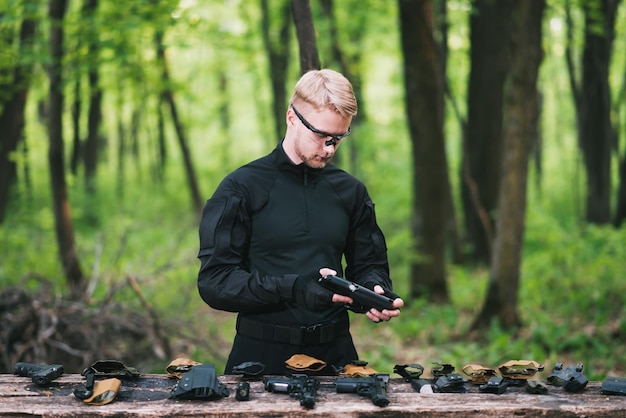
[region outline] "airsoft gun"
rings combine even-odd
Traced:
[[[389,403],[387,396],[387,387],[389,379],[389,374],[378,374],[365,377],[358,377],[354,378],[350,377],[339,377],[336,381],[336,393],[356,393],[362,396],[369,397],[376,406],[383,407],[387,406]]]
[[[44,365],[20,362],[15,363],[14,374],[23,377],[31,377],[33,382],[34,383],[40,386],[46,386],[59,377],[64,373],[64,367],[61,365]]]
[[[305,374],[293,374],[290,378],[272,377],[263,378],[265,389],[270,392],[283,393],[287,393],[291,397],[300,399],[300,405],[306,408],[313,408],[315,404],[317,392],[320,381]]]
[[[377,293],[358,284],[349,281],[334,275],[327,275],[321,277],[318,282],[324,287],[336,293],[352,298],[353,303],[348,307],[355,312],[361,313],[368,312],[372,307],[380,311],[386,309],[390,310],[394,309],[393,304],[394,299]]]

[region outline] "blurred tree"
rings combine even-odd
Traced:
[[[625,147],[623,156],[619,157],[619,179],[620,179],[617,196],[617,202],[616,211],[613,223],[615,227],[619,227],[623,224],[626,219],[626,149]]]
[[[492,319],[497,318],[503,327],[515,327],[521,325],[518,309],[518,295],[525,221],[528,168],[529,158],[538,129],[539,96],[537,89],[537,83],[539,68],[543,59],[541,23],[546,0],[515,0],[511,11],[514,17],[511,29],[511,67],[506,83],[504,108],[503,133],[504,142],[500,188],[498,198],[496,228],[487,293],[482,309],[472,324],[472,330],[488,329]]]
[[[574,66],[572,36],[573,26],[569,1],[565,1],[568,33],[567,55],[570,80],[577,116],[578,141],[582,154],[587,177],[586,220],[592,223],[609,223],[611,219],[611,153],[615,139],[611,121],[611,95],[609,79],[609,69],[613,46],[616,14],[620,0],[588,0],[581,3],[584,14],[584,43],[581,66],[581,79],[577,80]]]
[[[299,56],[301,73],[303,74],[311,70],[320,69],[321,67],[317,46],[315,29],[309,0],[292,0],[292,5],[293,17],[296,29],[300,52]]]
[[[329,57],[323,67],[336,66],[338,71],[347,77],[353,86],[354,91],[359,107],[359,117],[353,121],[353,125],[365,123],[365,98],[363,94],[363,86],[362,73],[360,69],[364,47],[363,40],[365,33],[363,29],[367,24],[367,20],[369,16],[369,8],[363,6],[363,1],[361,0],[350,5],[342,1],[342,6],[349,9],[349,19],[337,19],[337,8],[334,0],[321,0],[320,4],[322,15],[326,20],[328,25],[328,40],[330,48]]]
[[[81,119],[83,102],[82,99],[81,88],[82,84],[80,76],[76,76],[73,81],[74,85],[74,91],[71,109],[72,131],[72,146],[70,156],[70,170],[73,175],[77,175],[80,162],[81,152],[81,132],[80,123]],[[80,45],[82,39],[75,37],[74,41]],[[78,68],[81,66],[76,61],[73,67]],[[80,49],[79,45],[76,49]]]
[[[433,34],[433,17],[432,2],[428,0],[399,0],[400,29],[404,62],[404,82],[406,111],[412,146],[413,178],[413,205],[411,217],[412,238],[420,259],[412,261],[410,269],[410,297],[415,298],[428,295],[432,301],[448,302],[449,298],[446,277],[445,244],[449,188],[448,168],[445,150],[442,107],[443,95],[443,82],[439,68],[440,62]]]
[[[0,144],[0,224],[4,220],[10,197],[11,189],[17,179],[17,168],[14,155],[18,148],[19,144],[24,142],[25,108],[32,75],[32,63],[23,61],[17,51],[26,51],[32,49],[33,38],[35,34],[36,23],[33,13],[36,6],[34,1],[25,1],[20,18],[13,17],[19,22],[17,34],[10,25],[0,28],[0,47],[3,64],[0,69],[0,130],[2,137]],[[0,21],[5,17],[4,13],[0,13]]]
[[[498,200],[503,142],[502,133],[503,91],[505,78],[508,72],[510,59],[509,40],[512,15],[512,0],[475,0],[473,4],[470,19],[471,64],[467,100],[468,105],[467,134],[464,143],[461,175],[463,210],[465,220],[466,240],[470,244],[473,258],[478,262],[489,263],[494,232],[494,213]]]
[[[618,163],[618,181],[616,211],[613,219],[613,223],[616,228],[620,227],[626,220],[626,148],[624,145],[624,137],[626,134],[626,124],[624,124],[623,114],[626,107],[626,69],[621,67],[621,87],[616,95],[612,113],[615,117],[613,123],[614,145],[616,156]],[[620,141],[623,149],[623,155],[620,155]],[[623,61],[621,65],[626,65]]]
[[[67,0],[49,0],[48,14],[50,21],[49,39],[50,57],[50,62],[48,66],[49,88],[49,96],[48,100],[49,114],[48,126],[49,144],[48,159],[53,200],[53,207],[58,247],[63,268],[72,298],[80,298],[86,285],[76,250],[68,191],[65,174],[63,134],[63,116],[64,104],[63,81],[64,31],[63,22],[67,7]]]
[[[440,76],[443,81],[444,96],[448,96],[453,108],[456,112],[461,126],[462,144],[465,140],[467,123],[460,114],[450,88],[450,84],[448,76],[448,34],[449,26],[447,9],[448,5],[447,0],[435,0],[434,17],[435,15],[435,37],[439,59],[439,66]],[[462,245],[453,196],[453,191],[450,185],[446,197],[447,235],[452,256],[452,262],[459,264],[463,262],[463,256]],[[446,118],[446,110],[445,101],[441,100],[442,123]]]
[[[99,67],[100,69],[100,49],[98,39],[99,30],[96,22],[99,0],[85,0],[82,10],[83,20],[88,24],[84,27],[88,31],[82,35],[85,36],[87,47],[87,74],[89,94],[89,101],[87,131],[86,141],[84,147],[85,185],[88,193],[93,195],[96,191],[96,179],[99,149],[102,148],[100,136],[100,128],[102,117],[102,90],[100,86]]]
[[[363,44],[364,32],[362,28],[366,27],[370,9],[360,0],[358,4],[346,5],[346,1],[342,3],[344,7],[349,7],[350,13],[349,18],[341,20],[337,18],[337,12],[334,0],[320,0],[321,13],[328,26],[328,58],[323,66],[335,68],[349,79],[352,85],[358,105],[358,117],[354,118],[352,124],[353,129],[366,121],[366,105],[363,90],[362,70],[360,72],[362,54],[364,49]],[[342,147],[348,150],[347,154],[341,153],[334,156],[334,163],[357,175],[358,159],[358,141],[346,141]],[[348,164],[342,164],[347,156]]]
[[[201,196],[195,171],[188,144],[185,127],[180,119],[177,105],[172,87],[172,82],[169,71],[163,40],[166,31],[160,27],[155,30],[155,37],[154,39],[158,66],[161,72],[161,76],[162,88],[160,94],[162,99],[169,107],[176,134],[183,158],[188,185],[192,200],[192,207],[195,213],[200,217],[204,203]]]
[[[272,104],[275,134],[276,141],[281,141],[284,133],[284,119],[286,111],[287,96],[286,89],[286,81],[289,65],[289,54],[291,42],[290,30],[291,26],[291,5],[290,0],[279,0],[278,5],[274,1],[271,9],[268,4],[268,0],[261,0],[261,28],[263,43],[268,60],[268,71],[270,78],[272,93]]]
[[[619,116],[623,113],[626,102],[626,71],[622,68],[622,85],[614,105],[614,113],[616,116],[613,130],[615,137],[615,145],[618,163],[618,173],[619,183],[617,191],[617,199],[616,210],[613,222],[614,226],[618,229],[626,220],[626,148],[622,145],[623,149],[623,155],[619,156],[620,148],[620,135],[626,133],[623,129],[623,119]],[[624,140],[622,135],[622,144]]]

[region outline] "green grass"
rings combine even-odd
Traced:
[[[482,305],[488,277],[488,270],[450,266],[449,284],[452,295],[452,304],[442,306],[433,305],[424,300],[413,301],[410,307],[403,310],[401,317],[389,323],[392,332],[373,327],[362,320],[358,321],[358,332],[367,335],[361,342],[366,348],[362,353],[364,358],[373,360],[378,367],[387,370],[399,362],[417,362],[425,366],[436,360],[449,362],[459,367],[473,361],[488,366],[495,367],[510,359],[533,359],[545,364],[547,374],[557,361],[566,364],[583,363],[588,377],[598,380],[609,374],[624,374],[626,370],[626,321],[623,308],[626,283],[623,278],[626,236],[626,228],[596,227],[589,226],[581,230],[553,229],[547,232],[541,220],[530,217],[528,227],[520,290],[519,310],[524,326],[518,330],[505,330],[494,323],[487,333],[479,338],[470,337],[468,331],[472,320]],[[386,341],[397,348],[381,350],[367,341]],[[372,339],[371,331],[377,334]]]

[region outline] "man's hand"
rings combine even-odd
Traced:
[[[391,310],[385,309],[381,312],[373,308],[366,312],[367,317],[374,322],[387,321],[391,320],[392,318],[400,315],[400,310],[398,309],[405,305],[403,301],[400,297],[394,299],[393,305],[396,309]],[[384,289],[380,285],[376,285],[373,290],[379,294],[385,294]]]
[[[306,307],[311,310],[316,311],[327,309],[332,306],[333,300],[333,292],[318,285],[318,272],[313,271],[311,272],[300,276],[295,280],[293,288],[293,300],[298,304]]]
[[[394,300],[393,305],[396,309],[391,310],[385,309],[381,312],[373,308],[366,312],[367,317],[374,322],[387,321],[391,320],[392,318],[400,315],[400,308],[404,306],[404,301],[399,297]],[[332,299],[332,303],[339,303],[352,304],[353,301],[350,297],[334,293]],[[320,271],[320,276],[335,275],[338,273],[330,268],[323,268]],[[379,294],[385,294],[384,290],[380,285],[376,285],[373,290]]]
[[[353,301],[350,297],[334,293],[332,297],[332,302],[335,303],[351,304],[354,302]],[[321,269],[320,270],[320,276],[336,275],[338,273],[337,272],[329,268],[323,268]]]

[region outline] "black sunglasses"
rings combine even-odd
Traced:
[[[331,137],[324,142],[325,146],[329,146],[330,145],[335,146],[343,139],[351,134],[351,127],[349,127],[347,132],[338,135],[325,132],[317,129],[310,124],[297,110],[292,104],[291,107],[298,118],[306,128],[322,137]]]

